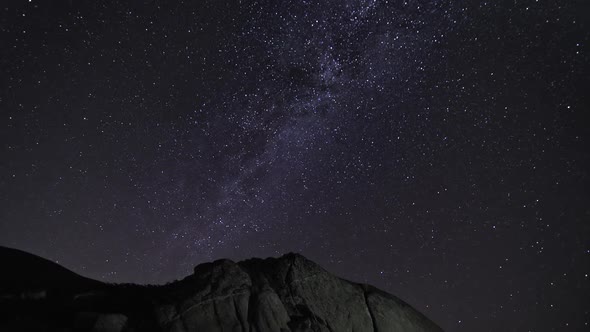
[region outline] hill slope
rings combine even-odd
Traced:
[[[370,286],[351,282],[335,277],[301,255],[288,254],[278,258],[252,259],[236,263],[229,260],[221,260],[196,266],[193,274],[180,281],[161,286],[109,285],[82,277],[54,263],[14,249],[0,248],[0,257],[10,271],[1,277],[0,300],[0,330],[37,331],[175,331],[183,332],[196,331],[301,331],[368,331],[442,331],[439,327],[398,298]]]

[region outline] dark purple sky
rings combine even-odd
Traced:
[[[405,1],[350,0],[328,1],[31,1],[3,1],[0,8],[0,244],[25,250],[53,260],[85,276],[116,282],[161,283],[186,276],[197,263],[224,257],[238,260],[253,256],[267,257],[297,251],[346,279],[370,283],[401,297],[449,331],[582,331],[589,324],[590,218],[588,123],[582,117],[588,110],[588,4],[584,1]]]

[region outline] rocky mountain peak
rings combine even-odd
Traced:
[[[34,291],[41,291],[42,295],[34,298],[22,296],[28,290],[20,288],[19,293],[6,291],[11,287],[4,287],[4,293],[0,295],[0,311],[7,315],[0,322],[0,330],[91,331],[115,332],[130,331],[245,331],[251,332],[360,331],[442,331],[439,327],[400,299],[370,286],[347,281],[334,276],[300,254],[290,253],[278,258],[259,259],[255,258],[239,262],[224,259],[197,265],[193,274],[179,281],[160,286],[116,285],[100,283],[57,269],[70,283],[73,275],[81,280],[75,289],[59,281],[60,277],[42,276],[51,279],[51,283],[37,283]],[[28,263],[44,261],[33,255],[34,260],[25,259]],[[39,289],[38,284],[44,284],[43,289]]]

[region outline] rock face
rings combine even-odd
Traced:
[[[32,289],[19,289],[16,295],[5,290],[0,296],[0,317],[0,330],[37,331],[174,331],[182,332],[197,331],[242,332],[290,331],[294,332],[315,331],[337,332],[342,331],[409,331],[442,331],[439,327],[405,303],[393,296],[371,286],[354,283],[335,277],[301,255],[288,254],[278,258],[252,259],[237,263],[225,259],[199,265],[194,269],[194,274],[176,282],[162,286],[110,285],[93,282],[71,289],[60,286],[59,282]],[[44,294],[44,297],[22,297],[22,292]]]

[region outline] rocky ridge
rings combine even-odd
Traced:
[[[134,331],[210,331],[261,332],[272,331],[283,332],[324,331],[328,332],[351,331],[360,332],[380,331],[442,331],[438,326],[404,302],[394,296],[368,285],[355,283],[335,277],[313,262],[298,254],[288,254],[278,258],[252,259],[236,263],[229,260],[221,260],[196,266],[193,274],[179,281],[160,286],[117,285],[100,283],[80,276],[78,282],[64,284],[52,279],[50,283],[44,284],[37,281],[29,288],[21,284],[18,288],[0,287],[0,316],[0,330],[37,331],[96,331],[111,332]],[[10,282],[10,273],[1,277],[3,286]]]

